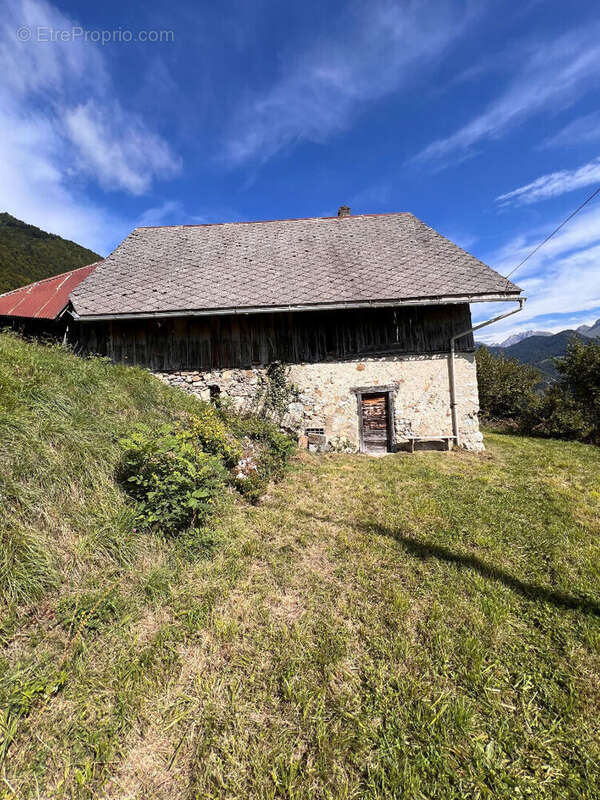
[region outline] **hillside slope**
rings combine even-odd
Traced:
[[[122,492],[115,486],[116,435],[142,419],[156,426],[196,407],[196,400],[164,386],[142,370],[76,359],[58,348],[48,349],[0,336],[0,516],[1,554],[20,549],[26,557],[24,578],[54,579],[36,603],[0,609],[0,770],[3,798],[191,800],[195,798],[337,798],[462,800],[466,797],[592,800],[600,796],[600,588],[600,450],[580,444],[488,434],[486,454],[436,452],[371,459],[357,455],[302,455],[258,507],[232,502],[218,512],[200,553],[183,540],[136,532]]]
[[[35,226],[27,224],[4,212],[0,214],[0,293],[79,267],[98,261],[101,256],[73,242],[43,231]]]
[[[552,377],[556,376],[556,370],[553,362],[553,358],[565,356],[569,342],[573,337],[585,342],[587,338],[573,330],[565,330],[553,335],[542,335],[532,336],[506,347],[493,346],[489,348],[493,352],[506,358],[512,358],[527,364],[533,365],[539,369],[546,375]]]

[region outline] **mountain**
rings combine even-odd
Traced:
[[[101,257],[96,253],[57,235],[48,233],[32,225],[27,224],[4,212],[0,214],[0,293],[79,267],[98,261]]]
[[[552,333],[543,331],[528,330],[523,332],[514,334],[510,336],[499,344],[493,345],[496,347],[503,347],[501,348],[509,347],[520,342],[525,339],[536,336],[552,336]]]
[[[576,330],[579,333],[589,338],[600,338],[600,319],[598,319],[592,326],[586,325],[579,326]]]
[[[569,341],[574,337],[586,341],[586,337],[574,330],[565,330],[555,334],[547,334],[533,335],[507,347],[499,346],[492,346],[488,348],[497,354],[507,358],[513,358],[524,363],[530,364],[541,370],[543,374],[553,378],[556,374],[553,358],[565,356]]]

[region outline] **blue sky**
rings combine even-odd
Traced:
[[[600,182],[600,20],[596,4],[551,2],[400,2],[292,3],[232,0],[226,4],[194,2],[43,2],[39,0],[0,0],[0,209],[106,254],[136,225],[302,217],[334,214],[341,203],[351,205],[353,214],[410,211],[500,271],[506,273]],[[488,341],[525,328],[563,329],[600,318],[600,200],[594,201],[515,276],[530,298],[523,313],[489,329]],[[102,31],[131,31],[133,42],[93,42]],[[163,42],[137,42],[139,31],[172,31]],[[49,30],[66,32],[67,41],[49,41]],[[494,309],[473,306],[478,320]]]

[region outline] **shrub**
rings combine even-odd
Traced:
[[[476,356],[481,410],[483,415],[491,419],[512,420],[520,432],[547,437],[600,443],[600,343],[593,341],[586,343],[574,337],[569,344],[565,356],[554,360],[559,377],[556,383],[536,392],[535,388],[541,374],[536,369],[513,360],[494,355],[483,346],[478,350]]]
[[[593,427],[583,410],[581,404],[577,402],[570,392],[560,385],[553,385],[540,397],[535,399],[524,412],[520,426],[522,432],[546,437],[580,441],[588,439],[593,431]]]
[[[542,375],[536,368],[499,355],[494,355],[488,348],[481,346],[476,353],[476,360],[481,414],[489,419],[519,419],[535,400],[535,389]]]
[[[142,527],[156,527],[168,532],[176,532],[201,523],[207,518],[214,506],[215,499],[223,491],[226,480],[226,473],[219,459],[213,455],[202,451],[190,432],[174,426],[164,426],[152,433],[148,428],[141,428],[120,442],[124,450],[118,477],[126,490],[138,503],[137,523]]]
[[[192,419],[191,430],[193,437],[197,439],[204,451],[220,457],[228,468],[233,468],[238,462],[242,455],[242,448],[219,417],[215,409],[210,406],[207,406],[200,411],[196,413]]]
[[[274,422],[253,414],[244,415],[230,414],[226,420],[238,438],[246,438],[259,445],[259,455],[257,459],[259,470],[266,470],[269,476],[275,478],[281,475],[292,453],[296,447],[296,442],[292,437],[282,432]]]
[[[573,338],[567,348],[566,356],[555,360],[555,364],[560,377],[560,384],[563,389],[570,394],[573,402],[577,404],[588,425],[589,430],[586,437],[600,444],[600,342],[593,340],[586,342]]]
[[[238,439],[248,442],[246,448],[250,452],[244,454],[250,457],[256,468],[248,471],[244,477],[235,477],[235,488],[251,502],[256,503],[264,493],[270,480],[282,478],[289,459],[296,448],[296,442],[292,437],[282,432],[274,422],[254,414],[239,415],[223,407],[218,412]]]
[[[269,481],[267,476],[258,469],[242,477],[235,478],[235,487],[240,494],[249,502],[253,504],[257,503],[267,490]]]

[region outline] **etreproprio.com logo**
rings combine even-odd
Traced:
[[[99,29],[86,30],[78,26],[73,26],[72,28],[58,29],[47,26],[33,26],[23,25],[16,30],[16,40],[23,42],[48,42],[61,43],[88,42],[101,45],[138,42],[145,43],[163,43],[174,42],[174,30],[143,30],[135,31],[124,29],[103,30]]]

